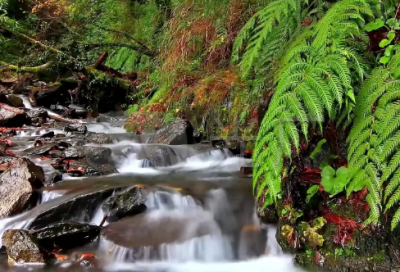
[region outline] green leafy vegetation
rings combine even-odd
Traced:
[[[382,214],[394,208],[400,202],[399,177],[400,169],[398,132],[399,124],[397,118],[399,62],[396,30],[400,27],[395,15],[397,3],[390,1],[383,4],[378,1],[352,0],[343,0],[333,3],[290,1],[273,1],[251,19],[241,31],[236,41],[235,53],[233,60],[238,62],[244,76],[254,79],[263,71],[258,69],[256,62],[274,63],[274,72],[270,79],[275,83],[272,97],[266,114],[260,127],[253,157],[254,168],[253,179],[257,197],[262,198],[266,207],[282,197],[281,188],[282,178],[288,175],[286,166],[295,153],[300,153],[300,145],[309,143],[311,134],[323,132],[328,121],[333,121],[339,129],[351,128],[348,138],[348,168],[340,167],[336,170],[330,166],[324,165],[321,175],[321,183],[325,191],[332,197],[346,190],[348,195],[361,190],[367,185],[368,191],[367,200],[370,206],[370,215],[365,224],[378,223]],[[279,29],[281,22],[289,22],[285,25],[286,31],[280,30],[283,41],[273,52],[273,43],[276,39],[268,40],[275,29]],[[318,192],[318,186],[311,186],[307,193],[307,202]],[[400,209],[392,219],[392,229],[400,223]],[[310,158],[314,158],[318,154],[323,143],[320,142]],[[260,48],[268,48],[273,56],[264,53]],[[367,36],[374,31],[378,34]]]
[[[330,166],[325,166],[322,171],[321,174],[322,178],[321,180],[321,184],[324,188],[324,190],[330,194],[330,198],[337,194],[343,191],[349,181],[348,176],[348,169],[344,167],[340,167],[337,171]],[[361,190],[364,186],[361,188],[357,190]]]

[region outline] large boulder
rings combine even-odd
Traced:
[[[72,146],[65,150],[64,153],[66,159],[70,159],[87,158],[94,161],[99,162],[108,162],[109,158],[110,157],[112,152],[111,149],[103,147],[83,146]]]
[[[23,110],[9,106],[3,103],[0,103],[0,125],[4,127],[20,127],[25,124],[29,124],[29,121],[24,110]]]
[[[100,232],[100,227],[98,226],[73,222],[64,222],[51,225],[46,227],[38,230],[31,231],[32,236],[38,241],[39,245],[49,251],[58,250],[68,250],[76,248],[83,246],[88,243],[92,242],[95,238],[99,236]]]
[[[31,229],[35,230],[43,228],[52,224],[67,221],[82,221],[89,222],[92,217],[97,209],[98,206],[113,193],[113,190],[105,190],[96,192],[83,194],[75,197],[67,201],[61,203],[43,212],[34,219],[30,226]]]
[[[25,210],[34,199],[36,195],[34,190],[43,187],[44,177],[44,173],[42,168],[36,165],[26,158],[20,158],[14,162],[13,166],[0,175],[0,218],[4,218],[13,215],[17,214]]]
[[[34,263],[38,263],[47,264],[55,261],[54,255],[41,248],[37,241],[28,231],[22,230],[8,230],[4,232],[2,239],[2,244],[6,249],[9,261],[9,263],[14,264]]]
[[[158,130],[149,140],[149,144],[157,144],[155,143],[162,144],[174,145],[195,144],[193,134],[194,129],[190,122],[185,120],[179,120],[166,125]]]
[[[146,200],[146,194],[144,190],[138,186],[134,186],[123,191],[115,194],[107,199],[103,205],[102,208],[106,215],[108,214],[108,222],[116,221],[124,217],[138,214],[146,210],[145,202]]]

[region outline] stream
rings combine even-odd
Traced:
[[[251,160],[233,156],[228,149],[203,151],[195,145],[169,146],[173,150],[165,166],[149,167],[144,159],[138,156],[139,150],[146,150],[149,135],[136,135],[126,132],[122,127],[124,116],[114,114],[115,122],[97,122],[93,120],[82,120],[90,132],[105,133],[113,139],[113,143],[99,145],[86,143],[85,146],[99,146],[111,149],[110,163],[118,172],[95,177],[77,177],[67,173],[62,174],[62,181],[44,188],[36,206],[27,212],[0,220],[0,235],[9,229],[29,229],[32,223],[40,214],[62,203],[83,195],[137,185],[144,186],[146,193],[146,211],[138,215],[125,218],[115,223],[106,221],[103,226],[110,229],[112,239],[106,239],[102,236],[81,248],[73,251],[93,254],[96,258],[97,265],[88,267],[85,262],[75,266],[71,261],[60,261],[49,267],[35,265],[7,266],[7,255],[2,254],[0,258],[0,267],[1,271],[95,271],[115,271],[194,272],[198,271],[211,272],[236,272],[248,271],[289,272],[302,271],[293,266],[293,257],[283,254],[275,238],[275,226],[261,224],[256,215],[254,199],[251,193],[252,183],[251,178],[240,175],[240,166],[251,163]],[[63,127],[44,129],[27,129],[19,132],[14,138],[14,145],[10,150],[18,156],[27,156],[24,150],[32,148],[37,137],[50,131],[63,132]],[[101,207],[103,200],[88,203],[71,212],[78,214],[75,221],[100,226],[105,215]],[[54,171],[49,161],[39,156],[28,156],[36,165],[41,166],[47,175]],[[32,108],[27,99],[23,96],[25,108]],[[74,139],[66,137],[67,142]]]

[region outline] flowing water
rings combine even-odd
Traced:
[[[46,187],[36,207],[26,213],[13,217],[0,220],[0,236],[6,229],[28,229],[35,217],[60,203],[86,193],[140,184],[148,186],[146,203],[147,211],[121,223],[118,229],[120,239],[111,241],[100,239],[82,249],[82,252],[93,252],[99,258],[99,264],[95,271],[106,271],[203,272],[241,272],[245,271],[292,272],[301,270],[294,267],[292,257],[283,254],[275,238],[275,226],[263,226],[255,214],[255,205],[251,192],[251,178],[240,176],[239,171],[242,165],[251,163],[251,160],[235,157],[227,150],[209,150],[203,151],[195,146],[172,146],[172,165],[157,167],[146,167],[145,161],[138,156],[139,150],[147,150],[146,137],[129,134],[123,128],[107,123],[96,123],[86,120],[89,131],[109,133],[114,139],[114,144],[102,145],[112,150],[111,161],[120,173],[102,177],[75,178],[64,174],[64,180],[50,187]],[[46,133],[47,130],[21,132],[13,150],[17,154],[33,144],[34,136]],[[104,214],[99,204],[92,215],[85,214],[83,208],[80,221],[98,225],[102,222]],[[3,262],[0,266],[1,271],[20,271],[41,270],[45,268],[31,266],[21,267],[9,267]],[[72,268],[71,263],[64,264],[45,269],[48,271],[86,271],[83,267]],[[43,167],[45,172],[53,171],[49,163],[38,158],[30,158],[37,164]],[[31,107],[26,98],[25,107]],[[111,225],[105,222],[104,226]]]

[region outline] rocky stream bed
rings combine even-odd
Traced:
[[[0,142],[0,230],[1,241],[0,271],[24,271],[31,270],[62,271],[103,270],[120,271],[239,271],[246,269],[263,271],[273,264],[274,271],[294,271],[291,258],[283,255],[275,239],[275,229],[261,224],[256,216],[254,200],[251,191],[251,178],[247,175],[252,161],[242,156],[236,150],[228,149],[222,140],[202,141],[198,133],[189,122],[182,120],[167,125],[153,133],[141,135],[126,133],[122,127],[125,117],[117,112],[90,119],[76,119],[76,110],[64,117],[48,109],[32,107],[25,96],[7,95],[0,104],[1,137]]]

